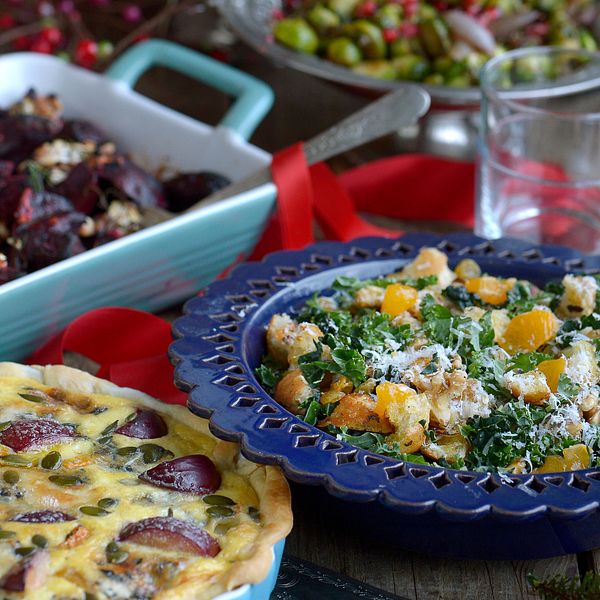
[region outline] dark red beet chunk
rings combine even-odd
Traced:
[[[166,424],[162,417],[154,411],[150,409],[137,409],[135,418],[122,426],[115,430],[115,433],[138,439],[145,439],[158,438],[164,436],[169,432]]]
[[[15,421],[7,428],[0,432],[0,443],[11,448],[14,452],[22,452],[39,449],[74,438],[75,434],[72,429],[55,421],[47,419],[23,419]]]
[[[151,517],[132,523],[123,528],[119,534],[118,541],[125,541],[161,549],[183,552],[204,556],[215,557],[221,550],[219,543],[203,529],[191,523],[171,517]]]
[[[59,137],[63,139],[73,140],[79,142],[91,141],[97,143],[101,143],[107,140],[107,135],[93,124],[84,120],[70,120],[65,122],[63,129],[60,134]]]
[[[49,564],[49,553],[44,550],[39,550],[22,559],[9,570],[0,581],[0,588],[10,592],[29,592],[38,589],[44,585],[47,577]]]
[[[165,183],[164,187],[167,204],[169,210],[177,213],[185,210],[197,202],[210,195],[229,185],[232,182],[227,178],[218,174],[210,172],[201,172],[197,173],[183,173],[172,178]]]
[[[218,489],[221,483],[221,476],[212,462],[206,455],[190,455],[163,462],[139,475],[140,479],[158,487],[199,495],[212,494]]]
[[[35,523],[53,523],[73,521],[75,518],[61,511],[41,510],[42,511],[37,511],[25,513],[21,513],[10,519],[10,521],[16,522]]]

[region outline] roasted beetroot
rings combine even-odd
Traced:
[[[22,263],[26,265],[27,270],[31,272],[83,252],[85,248],[78,234],[79,230],[85,219],[84,215],[72,211],[72,213],[55,216],[17,227],[13,236],[21,242],[20,254]]]
[[[50,559],[49,553],[44,550],[38,550],[23,558],[17,563],[4,575],[0,581],[0,588],[10,592],[29,592],[38,589],[43,586],[47,578]]]
[[[96,167],[100,182],[122,192],[141,207],[147,207],[164,205],[162,185],[157,179],[139,167],[123,155],[116,155],[110,160],[98,159]]]
[[[20,513],[9,520],[15,522],[36,523],[54,523],[71,521],[75,519],[75,518],[61,511],[42,510],[40,511],[36,511],[24,513]]]
[[[220,551],[220,545],[214,538],[203,529],[194,524],[171,517],[151,517],[130,524],[123,528],[119,534],[118,541],[134,543],[161,549],[184,552],[206,557],[215,557]]]
[[[0,432],[0,443],[10,448],[15,452],[22,452],[41,449],[54,444],[67,441],[75,437],[74,430],[56,421],[48,419],[20,419],[15,421],[7,428]]]
[[[169,210],[176,213],[184,211],[195,203],[229,185],[232,182],[227,178],[221,175],[211,172],[200,172],[198,173],[182,173],[170,179],[164,183],[164,188],[167,205]]]
[[[0,158],[9,160],[18,163],[26,159],[38,146],[52,139],[61,131],[63,124],[59,118],[51,120],[43,117],[28,115],[12,115],[0,121]]]
[[[75,210],[84,214],[88,215],[92,214],[100,198],[100,189],[98,185],[98,173],[86,162],[81,162],[72,168],[66,178],[54,188],[55,192],[68,198],[71,202]]]
[[[107,140],[107,136],[98,127],[86,120],[75,120],[66,121],[59,137],[63,139],[79,142],[91,141],[99,144]]]
[[[163,462],[139,475],[139,478],[155,486],[198,495],[212,494],[218,489],[221,483],[221,477],[214,464],[206,455],[190,455]]]
[[[114,431],[115,433],[134,438],[145,439],[149,439],[163,437],[169,432],[166,424],[162,417],[154,411],[150,409],[137,409],[135,417]]]

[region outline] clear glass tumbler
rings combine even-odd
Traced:
[[[491,239],[503,236],[523,238],[532,242],[564,245],[592,254],[600,253],[600,53],[554,48],[526,48],[506,53],[488,62],[481,75],[482,101],[476,213],[476,233]]]

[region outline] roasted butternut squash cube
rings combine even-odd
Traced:
[[[385,290],[385,294],[381,308],[381,312],[385,313],[393,317],[397,316],[411,308],[415,305],[418,299],[418,293],[415,288],[401,284],[391,284]]]
[[[519,352],[531,352],[536,350],[549,341],[554,338],[558,329],[558,321],[551,311],[542,309],[534,309],[534,310],[520,314],[512,318],[508,324],[499,343],[502,348],[511,354],[515,354]]]

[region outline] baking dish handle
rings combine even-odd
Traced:
[[[253,77],[209,57],[171,42],[160,40],[150,40],[138,44],[123,54],[105,73],[108,78],[125,83],[128,87],[133,87],[141,75],[152,66],[159,65],[178,71],[236,98],[235,102],[219,124],[234,130],[243,138],[247,140],[271,108],[274,98],[273,92],[270,87]]]

